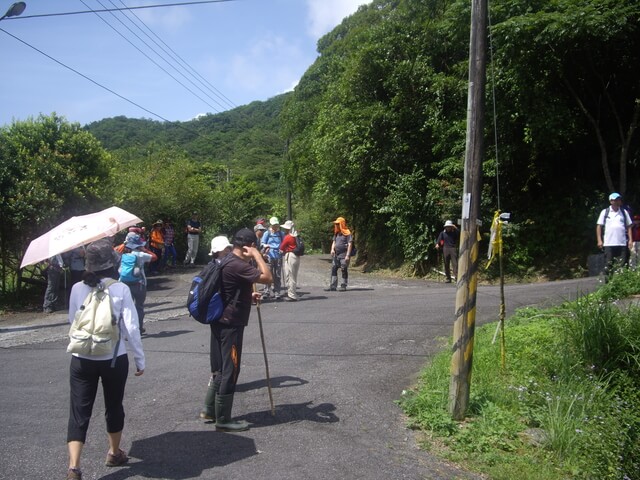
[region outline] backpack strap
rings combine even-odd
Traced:
[[[115,346],[114,350],[114,354],[110,364],[110,368],[115,368],[115,364],[117,359],[119,347],[122,335],[121,328],[122,314],[121,310],[119,315],[116,320],[115,315],[112,315],[112,324],[117,325],[118,331],[118,339]],[[104,288],[108,291],[109,287],[118,282],[117,280],[111,278],[100,280],[104,284]],[[109,301],[112,302],[110,294],[109,296]],[[113,311],[113,303],[111,303],[112,309]]]

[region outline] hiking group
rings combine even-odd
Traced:
[[[104,465],[112,467],[124,465],[130,458],[120,447],[125,416],[123,401],[126,382],[129,372],[128,347],[133,355],[136,376],[143,375],[145,368],[145,357],[142,345],[144,310],[147,282],[144,268],[160,261],[160,245],[166,245],[157,235],[163,224],[156,221],[150,233],[151,243],[148,249],[144,228],[131,226],[122,244],[115,246],[113,237],[102,238],[81,248],[84,267],[81,280],[71,287],[68,318],[70,324],[68,352],[72,354],[70,369],[70,410],[67,432],[68,459],[67,480],[82,480],[81,455],[85,442],[99,383],[103,388],[108,450]],[[200,418],[215,424],[216,430],[234,432],[248,430],[247,422],[233,420],[231,414],[241,363],[244,330],[248,323],[252,304],[257,306],[264,297],[279,299],[283,276],[288,300],[297,301],[297,275],[301,257],[304,253],[304,244],[293,222],[289,220],[280,226],[277,217],[272,217],[267,228],[263,219],[259,219],[253,229],[243,228],[234,234],[231,243],[225,235],[212,238],[210,251],[211,261],[194,280],[186,302],[191,314],[210,327],[210,373]],[[334,260],[331,281],[335,287],[338,268],[342,271],[341,291],[347,288],[349,259],[354,254],[353,239],[344,219],[340,217],[335,221],[331,253]],[[197,254],[197,240],[189,243],[188,264]],[[208,315],[216,295],[219,306],[214,315]],[[192,216],[191,228],[200,230]],[[259,293],[254,286],[258,283],[265,286]]]

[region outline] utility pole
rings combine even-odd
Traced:
[[[486,53],[488,0],[472,0],[469,64],[469,75],[464,185],[461,232],[460,239],[460,257],[457,275],[456,305],[451,366],[451,377],[449,395],[449,411],[453,419],[460,420],[464,419],[469,399],[472,367],[476,307],[478,256],[479,258],[478,223],[482,177],[484,99],[486,75]]]

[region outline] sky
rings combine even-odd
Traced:
[[[174,121],[186,121],[207,113],[217,113],[258,100],[263,101],[292,89],[317,57],[316,41],[370,0],[218,0],[214,3],[136,9],[129,13],[95,13],[90,11],[147,5],[186,3],[191,0],[26,0],[27,7],[20,16],[2,19],[0,26],[0,127],[53,112],[81,125],[115,116]],[[0,14],[4,14],[13,2],[9,0],[0,0]],[[83,11],[90,13],[36,17],[42,15]]]

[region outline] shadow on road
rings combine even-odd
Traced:
[[[289,376],[280,376],[271,378],[271,388],[285,388],[306,385],[308,381],[297,377]],[[262,379],[251,382],[238,384],[236,388],[236,392],[244,392],[256,389],[265,388],[267,387],[267,383],[266,379]]]
[[[142,337],[146,339],[151,338],[170,338],[175,337],[181,335],[188,334],[193,332],[193,330],[176,330],[172,331],[162,331],[157,333],[151,334],[146,334]]]
[[[118,480],[132,478],[153,478],[178,480],[194,478],[199,478],[205,470],[226,465],[243,460],[257,454],[254,440],[237,435],[218,432],[185,431],[183,432],[170,432],[133,442],[129,454],[131,458],[128,464],[102,477],[102,480]]]
[[[330,403],[323,403],[313,407],[313,401],[302,403],[278,405],[275,406],[275,415],[271,415],[271,410],[251,413],[243,416],[239,416],[237,420],[244,420],[250,423],[252,428],[256,428],[267,427],[289,423],[295,423],[305,421],[320,423],[334,423],[339,422],[339,417],[333,413],[336,409],[335,405]]]

